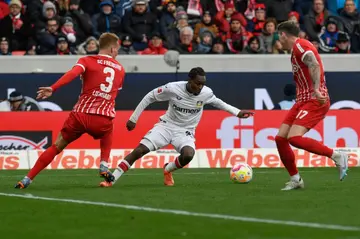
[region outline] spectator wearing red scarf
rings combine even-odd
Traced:
[[[241,20],[240,16],[237,14],[231,17],[230,31],[225,35],[224,35],[222,39],[226,44],[227,47],[229,51],[236,54],[241,52],[248,44],[249,39],[252,37],[252,34],[246,31],[244,27],[241,24]]]
[[[143,55],[163,55],[168,51],[167,49],[163,47],[163,42],[160,34],[159,33],[155,33],[153,34],[152,34],[151,38],[148,44],[148,48],[147,48],[143,51],[139,51],[138,54]]]
[[[10,14],[1,20],[0,25],[0,36],[8,38],[10,42],[10,46],[13,51],[17,51],[20,50],[25,51],[27,47],[28,41],[33,35],[32,26],[31,28],[30,20],[25,15],[21,13],[22,7],[22,2],[19,0],[11,0],[9,6]]]
[[[235,10],[235,8],[234,3],[230,1],[231,2],[226,2],[224,8],[226,10],[218,12],[215,17],[215,24],[218,26],[220,34],[221,33],[228,32],[230,28],[230,22],[233,15],[238,15],[237,19],[238,18],[240,20],[240,24],[244,27],[246,27],[247,23],[247,22],[244,16],[240,13]]]
[[[328,17],[331,14],[325,9],[324,5],[324,1],[322,0],[314,0],[313,7],[310,11],[304,18],[305,30],[310,39],[317,39],[320,32],[325,23],[325,21]]]
[[[252,32],[253,35],[256,36],[260,36],[263,30],[265,24],[266,16],[266,11],[265,13],[266,8],[264,4],[256,4],[255,9],[255,17],[250,21],[249,22],[247,26],[247,31]]]

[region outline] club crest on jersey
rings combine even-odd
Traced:
[[[292,66],[292,70],[293,72],[297,72],[299,69],[299,67],[298,66],[293,64]]]
[[[203,105],[203,101],[197,101],[196,106],[198,107],[202,107]]]
[[[163,92],[162,88],[158,88],[157,93],[159,94]]]

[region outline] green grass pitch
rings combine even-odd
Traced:
[[[306,189],[286,192],[280,191],[288,177],[284,169],[254,169],[254,179],[248,184],[233,184],[229,178],[229,169],[183,169],[174,173],[175,187],[164,187],[163,182],[162,169],[131,170],[119,180],[113,188],[98,188],[100,179],[97,175],[98,170],[49,170],[42,172],[28,189],[18,190],[13,188],[14,184],[25,175],[27,171],[0,171],[0,194],[30,194],[34,196],[59,199],[69,199],[164,209],[184,210],[189,212],[228,215],[261,219],[301,222],[322,224],[318,228],[280,224],[269,224],[261,222],[242,221],[220,218],[210,218],[205,216],[183,215],[111,207],[107,205],[92,205],[67,202],[39,200],[0,195],[0,237],[13,239],[36,238],[66,239],[119,238],[123,239],[160,238],[252,239],[315,238],[336,238],[341,239],[360,238],[360,168],[351,168],[348,176],[342,183],[338,179],[338,174],[335,168],[300,169],[305,182]],[[323,224],[327,224],[357,228],[358,231],[335,230],[323,228]]]

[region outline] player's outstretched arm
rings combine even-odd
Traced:
[[[151,91],[146,95],[145,96],[137,106],[126,125],[128,130],[133,130],[135,127],[138,120],[138,119],[143,111],[151,104],[158,101],[166,101],[170,99],[170,90],[166,85],[161,87],[160,87]]]
[[[322,95],[319,90],[320,86],[321,78],[321,72],[320,65],[316,58],[314,53],[311,51],[304,56],[302,61],[303,61],[305,65],[307,65],[309,69],[309,73],[312,80],[315,94],[316,98],[318,99],[320,103],[324,103],[327,99],[327,97]]]
[[[71,69],[71,70],[66,73],[55,83],[51,86],[52,90],[55,91],[59,88],[69,83],[75,79],[81,74],[84,72],[84,68],[82,66],[76,65]]]
[[[241,110],[237,108],[226,103],[214,95],[212,95],[212,96],[208,102],[207,103],[212,105],[217,108],[228,112],[240,118],[247,118],[255,114],[254,113],[254,112],[243,110]]]

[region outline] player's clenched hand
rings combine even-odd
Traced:
[[[322,104],[323,104],[328,100],[327,96],[324,96],[319,90],[315,90],[314,93],[317,100]]]
[[[48,98],[52,95],[53,91],[54,90],[50,87],[39,87],[39,90],[37,91],[37,95],[36,99],[44,99]]]
[[[241,110],[237,116],[239,118],[247,118],[254,115],[254,112],[243,110]]]
[[[133,122],[129,120],[128,119],[126,126],[128,130],[128,131],[132,131],[135,127],[136,125],[137,124]]]

